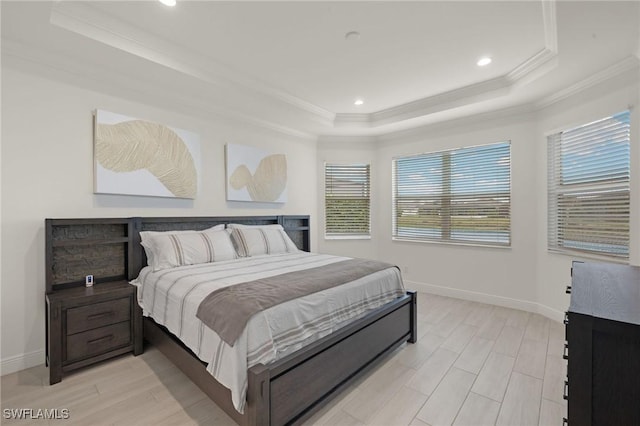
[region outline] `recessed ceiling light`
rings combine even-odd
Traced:
[[[477,65],[482,67],[483,66],[489,65],[492,61],[493,60],[489,57],[482,57],[477,61]]]
[[[357,99],[354,101],[354,105],[358,106],[363,105],[364,101],[361,99]]]
[[[161,3],[167,6],[172,7],[176,5],[176,0],[159,0]]]

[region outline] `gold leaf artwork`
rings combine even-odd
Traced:
[[[95,154],[98,162],[105,168],[114,172],[128,172],[145,169],[152,173],[175,197],[195,198],[197,191],[197,171],[192,157],[183,140],[173,131],[166,126],[141,120],[133,120],[112,124],[96,123],[96,135]]]
[[[280,196],[286,187],[287,179],[287,169],[286,156],[283,154],[274,154],[266,157],[261,160],[253,176],[245,165],[238,166],[234,171],[229,180],[231,187],[236,190],[246,187],[250,197],[253,201],[270,202],[276,201]]]

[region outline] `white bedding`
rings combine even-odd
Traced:
[[[154,272],[146,266],[132,283],[138,287],[138,300],[145,316],[149,316],[172,332],[203,361],[207,363],[207,370],[222,384],[230,389],[235,408],[242,413],[245,405],[248,368],[259,363],[267,364],[299,349],[306,344],[327,335],[356,318],[404,294],[403,285],[398,268],[390,268],[346,284],[283,303],[253,316],[236,343],[232,347],[220,339],[216,333],[195,317],[199,304],[208,294],[217,289],[242,282],[320,266],[347,259],[343,257],[298,252],[276,255],[257,256],[227,261],[186,266]]]

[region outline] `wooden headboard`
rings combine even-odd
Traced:
[[[133,262],[130,266],[130,279],[137,277],[140,271],[147,263],[145,252],[140,243],[140,231],[202,230],[216,225],[233,223],[249,225],[257,225],[280,224],[300,250],[310,251],[309,226],[309,216],[288,216],[241,216],[219,217],[176,217],[134,218],[134,225],[135,231],[133,245],[134,250],[133,257]]]
[[[46,260],[46,293],[59,289],[84,285],[86,275],[93,275],[95,283],[136,278],[147,262],[144,250],[140,243],[140,231],[200,230],[216,225],[234,223],[250,225],[280,224],[300,250],[310,251],[310,221],[307,215],[278,215],[274,216],[179,217],[86,218],[72,219],[45,219]]]

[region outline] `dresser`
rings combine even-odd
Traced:
[[[590,262],[574,262],[572,269],[572,283],[568,291],[571,295],[570,307],[565,317],[566,331],[565,357],[568,361],[567,378],[565,385],[565,397],[568,401],[568,424],[581,426],[598,425],[640,425],[640,268],[624,265]]]

